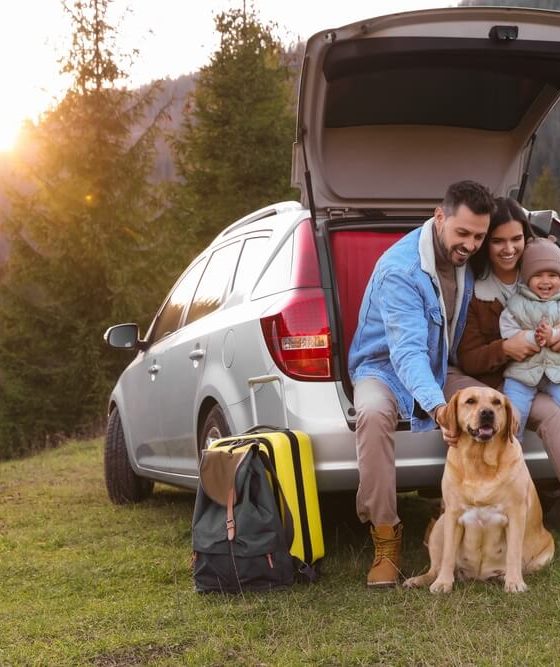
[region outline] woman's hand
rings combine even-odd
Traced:
[[[540,348],[535,344],[528,342],[525,331],[521,331],[508,339],[503,339],[503,350],[508,357],[516,361],[522,361],[538,352]]]

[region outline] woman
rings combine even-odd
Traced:
[[[537,352],[538,348],[530,344],[523,333],[506,340],[500,337],[499,318],[508,298],[517,291],[518,268],[527,239],[532,236],[524,211],[514,199],[498,198],[495,214],[491,218],[489,229],[481,249],[470,260],[476,282],[474,295],[470,304],[466,327],[458,351],[459,363],[464,372],[495,388],[500,388],[502,381],[502,372],[510,359],[520,361]]]
[[[471,265],[476,279],[474,295],[470,303],[466,327],[458,349],[458,359],[461,369],[467,374],[494,388],[501,388],[503,370],[510,360],[522,361],[540,350],[527,340],[523,331],[508,339],[501,339],[499,327],[499,318],[507,300],[517,289],[519,264],[527,239],[533,235],[524,212],[520,205],[513,199],[498,198],[496,212],[492,217],[487,235],[479,252],[471,258]],[[558,478],[560,479],[560,410],[549,396],[539,392],[535,398],[529,420],[529,427],[536,430],[542,441]]]

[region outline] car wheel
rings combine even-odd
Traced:
[[[150,496],[154,485],[154,481],[136,475],[130,464],[121,421],[118,410],[114,409],[110,414],[107,426],[104,461],[106,487],[110,500],[116,504],[125,504],[139,502]]]
[[[206,417],[201,430],[201,435],[199,441],[199,450],[206,448],[215,440],[231,435],[231,431],[224,414],[219,405],[215,405],[210,411]]]

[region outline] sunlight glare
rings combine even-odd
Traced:
[[[3,92],[3,99],[0,108],[0,152],[5,153],[15,148],[22,124],[27,118],[37,122],[39,114],[52,105],[53,98],[60,94],[61,87],[57,57],[57,49],[60,45],[60,35],[65,27],[62,15],[61,2],[40,0],[26,0],[20,3],[0,2],[0,61],[3,65],[0,69],[0,88]]]
[[[20,132],[23,119],[22,117],[17,117],[14,115],[9,116],[5,113],[2,113],[0,121],[0,152],[3,153],[9,152],[15,148]]]

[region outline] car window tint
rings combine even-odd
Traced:
[[[252,294],[252,298],[255,299],[281,292],[290,288],[293,253],[293,233],[287,239],[277,253],[259,280]]]
[[[205,262],[202,260],[190,268],[173,290],[169,296],[164,306],[160,312],[154,325],[152,333],[150,337],[152,343],[174,331],[178,328],[181,320],[181,316],[186,306],[190,304],[195,290],[200,278]]]
[[[233,283],[232,288],[241,291],[245,291],[251,284],[266,258],[265,247],[269,240],[269,237],[255,237],[246,239],[243,246],[236,270]]]
[[[236,242],[215,251],[211,257],[205,269],[197,289],[186,319],[187,325],[207,315],[215,310],[223,303],[226,290],[234,272],[240,249],[240,243]]]

